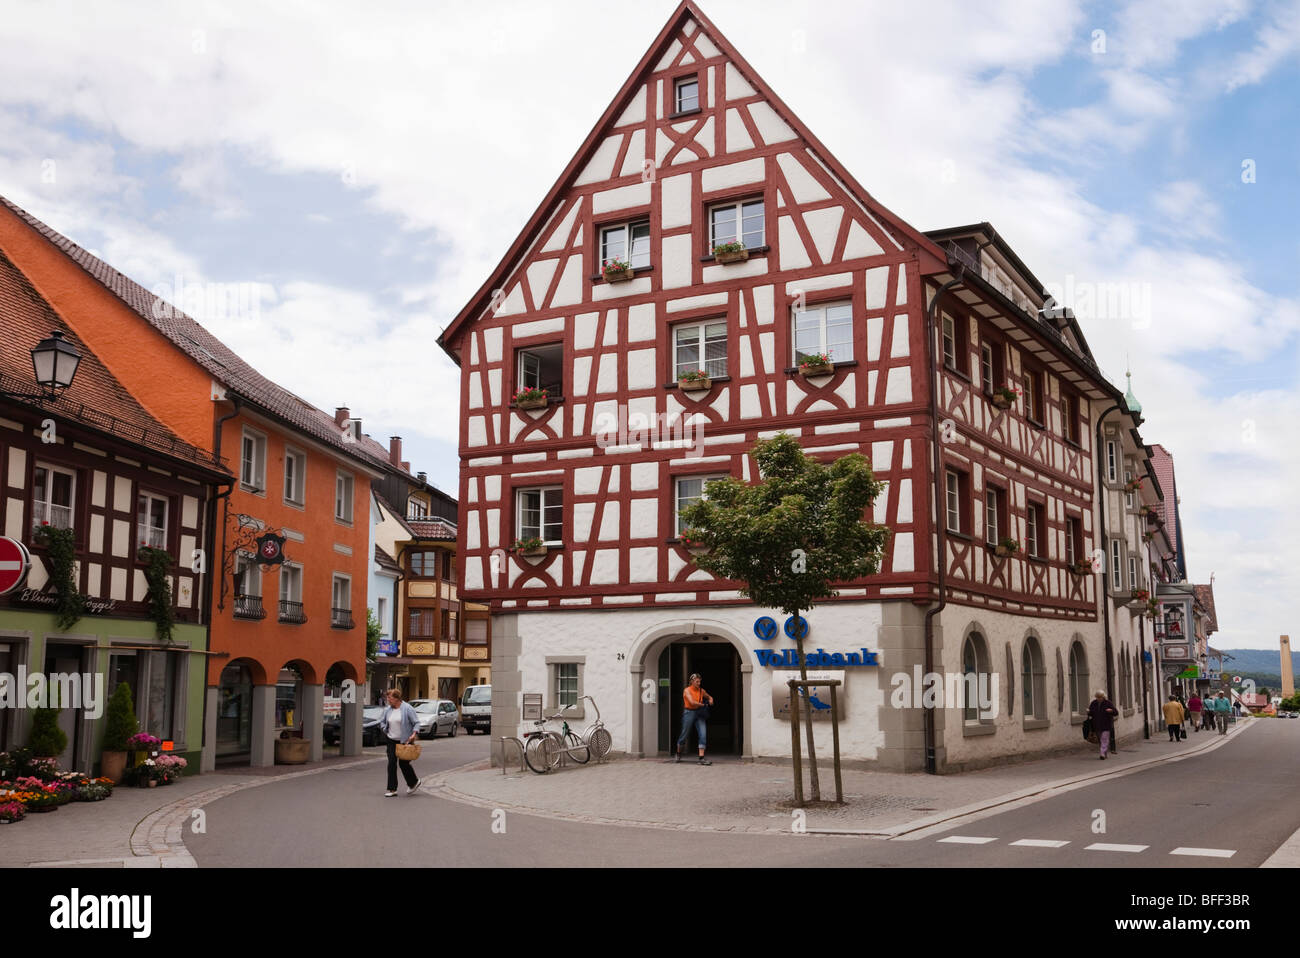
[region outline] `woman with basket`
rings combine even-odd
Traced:
[[[388,760],[386,797],[397,796],[397,769],[399,764],[407,786],[407,794],[412,794],[418,789],[420,781],[411,763],[420,756],[420,747],[415,742],[418,730],[418,717],[414,707],[402,700],[402,693],[397,689],[391,689],[387,694],[387,703],[381,715],[381,727],[386,737]]]

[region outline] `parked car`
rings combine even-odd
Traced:
[[[420,699],[411,701],[419,719],[418,734],[421,738],[436,738],[440,733],[453,738],[457,733],[460,723],[460,715],[454,702],[440,699]]]
[[[461,723],[469,735],[478,730],[491,734],[491,685],[477,685],[468,687],[463,693],[460,708]]]
[[[380,705],[363,705],[362,742],[363,747],[370,747],[383,744],[384,736],[381,728],[380,719],[384,706]],[[329,745],[338,744],[341,738],[341,717],[335,717],[324,722],[323,729],[324,742]]]

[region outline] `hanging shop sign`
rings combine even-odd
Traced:
[[[265,565],[278,565],[284,562],[283,546],[286,538],[269,532],[256,539],[258,550],[258,563]]]

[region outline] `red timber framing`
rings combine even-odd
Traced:
[[[929,600],[937,587],[925,306],[949,264],[946,251],[876,202],[800,122],[695,6],[680,6],[488,281],[445,331],[439,342],[463,369],[459,549],[464,597],[493,609],[620,607],[740,602],[733,583],[716,581],[696,568],[676,540],[678,480],[727,474],[756,479],[749,451],[757,439],[788,431],[812,454],[828,460],[855,451],[867,456],[886,487],[873,516],[893,531],[880,574],[840,590],[842,599]],[[1046,508],[1045,555],[1055,556],[1067,509],[1091,522],[1091,468],[1085,446],[1070,457],[1017,422],[974,422],[974,406],[987,403],[959,378],[945,373],[941,417],[955,419],[968,440],[987,428],[989,436],[951,451],[962,470],[1017,464],[1011,512],[1023,533],[1025,489]],[[1030,615],[1095,618],[1094,594],[1064,577],[1052,557],[1034,574],[991,564],[980,546],[949,539],[949,582],[966,601]],[[518,558],[510,548],[526,528],[520,503],[534,489],[561,505],[562,531],[545,558]],[[748,261],[722,265],[711,254],[712,209],[762,201],[762,216],[750,206]],[[648,224],[648,246],[638,249],[631,278],[608,283],[602,275],[602,229]],[[677,351],[678,336],[701,340],[721,326],[707,391],[686,393],[676,376],[704,352]],[[831,375],[806,379],[796,369],[796,316],[815,347],[835,343]],[[542,384],[534,370],[558,348],[559,364],[543,410],[518,410],[510,399],[523,385]],[[675,83],[686,76],[698,80],[699,108],[673,117]],[[1020,362],[1015,321],[1002,330],[1010,362]],[[963,367],[979,370],[978,352]],[[963,346],[977,348],[974,329]]]

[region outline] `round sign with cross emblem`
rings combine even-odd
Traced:
[[[31,562],[28,550],[20,541],[6,536],[0,538],[0,595],[7,594],[21,587],[24,583],[30,569]]]
[[[281,564],[284,560],[283,549],[285,538],[273,533],[267,533],[257,539],[258,549],[258,562],[265,565]]]

